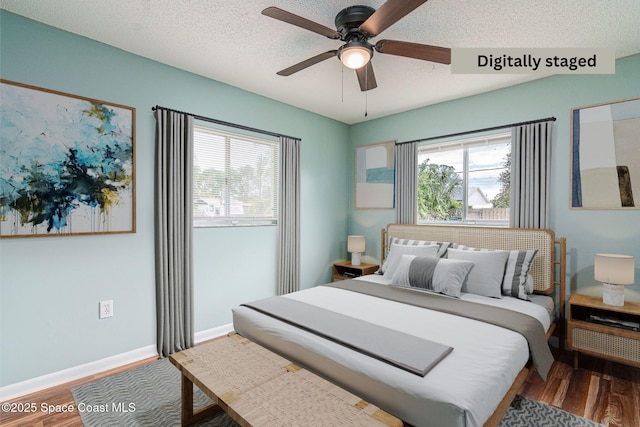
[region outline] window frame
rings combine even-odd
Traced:
[[[462,167],[461,178],[463,183],[462,194],[462,218],[460,221],[452,220],[431,220],[421,219],[416,215],[418,224],[432,224],[465,225],[503,227],[509,227],[509,219],[503,220],[480,220],[467,218],[469,208],[468,203],[469,173],[469,149],[476,147],[485,146],[496,145],[509,142],[511,151],[512,138],[510,132],[501,132],[472,138],[451,140],[443,142],[418,145],[416,158],[418,174],[419,173],[420,157],[425,154],[432,152],[452,151],[462,149]]]
[[[248,227],[265,226],[277,226],[279,216],[278,212],[279,206],[279,180],[280,142],[276,140],[224,130],[203,124],[197,123],[194,126],[194,148],[193,152],[194,162],[192,177],[196,172],[196,160],[197,156],[195,139],[198,132],[209,133],[215,138],[224,138],[224,159],[216,158],[224,163],[223,178],[223,196],[219,198],[224,200],[224,206],[231,206],[232,193],[229,189],[232,184],[231,176],[233,158],[231,152],[231,147],[234,141],[244,142],[263,145],[272,150],[272,155],[268,161],[273,171],[270,173],[272,193],[270,206],[274,215],[268,216],[249,216],[233,214],[230,207],[229,215],[216,215],[214,210],[214,215],[197,215],[196,204],[207,204],[207,209],[212,207],[204,198],[196,196],[195,186],[197,181],[193,177],[193,201],[194,207],[192,216],[194,228]]]

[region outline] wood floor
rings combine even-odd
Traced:
[[[559,408],[610,427],[633,427],[640,426],[640,369],[584,356],[580,357],[580,367],[576,371],[572,367],[572,355],[566,352],[557,356],[546,383],[534,372],[530,373],[519,393],[524,396]],[[49,415],[41,411],[42,405],[75,405],[70,389],[92,381],[152,362],[157,359],[152,358],[130,365],[52,388],[13,400],[9,403],[24,404],[36,403],[37,411],[33,413],[0,413],[0,426],[83,426],[77,411]]]
[[[78,411],[65,412],[61,409],[73,405],[75,409],[75,402],[71,393],[71,389],[90,382],[153,362],[159,360],[154,357],[134,363],[60,385],[38,392],[20,397],[3,403],[3,409],[0,413],[0,426],[43,427],[55,426],[70,427],[83,427]],[[15,404],[15,409],[25,408],[23,406],[35,407],[36,411],[14,412],[7,413],[4,409],[5,403]],[[47,414],[46,409],[52,406],[58,409],[58,413]],[[42,412],[43,406],[46,411]]]
[[[519,393],[524,396],[611,427],[640,427],[640,369],[583,355],[580,356],[579,368],[574,370],[572,353],[566,352],[561,355],[555,355],[556,360],[545,383],[535,372],[530,373]]]

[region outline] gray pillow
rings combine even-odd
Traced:
[[[462,260],[474,262],[475,266],[468,276],[462,288],[462,291],[483,296],[498,298],[502,298],[502,284],[504,276],[506,262],[510,252],[498,250],[493,251],[479,251],[455,249],[450,248],[448,251],[448,259]]]
[[[403,287],[417,288],[436,292],[455,297],[460,297],[461,289],[467,276],[474,266],[472,262],[447,259],[435,257],[419,257],[403,254],[399,265],[392,279],[392,284]]]

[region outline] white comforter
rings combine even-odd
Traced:
[[[421,337],[453,347],[453,351],[439,363],[423,378],[363,355],[242,306],[233,309],[234,327],[237,332],[315,371],[411,424],[418,426],[482,426],[492,414],[529,358],[528,346],[525,339],[518,333],[481,322],[326,286],[321,286],[286,295],[291,298]],[[535,317],[548,329],[550,320],[547,311],[538,305],[512,298],[494,299],[465,294],[463,299],[520,310]],[[384,280],[377,276],[367,276],[366,280]]]

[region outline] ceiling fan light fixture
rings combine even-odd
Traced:
[[[356,43],[348,43],[339,50],[339,57],[344,66],[351,69],[358,69],[366,65],[370,60],[372,56],[372,49],[364,44]]]
[[[348,68],[355,70],[361,91],[365,92],[377,87],[375,75],[371,62],[374,52],[399,56],[446,64],[451,64],[451,49],[447,48],[394,40],[379,40],[374,46],[369,41],[427,1],[425,0],[385,0],[377,10],[370,6],[357,5],[344,8],[335,17],[335,30],[305,18],[275,7],[268,7],[261,12],[267,16],[332,39],[344,42],[338,49],[330,50],[317,55],[277,72],[280,76],[288,76],[335,56]]]

